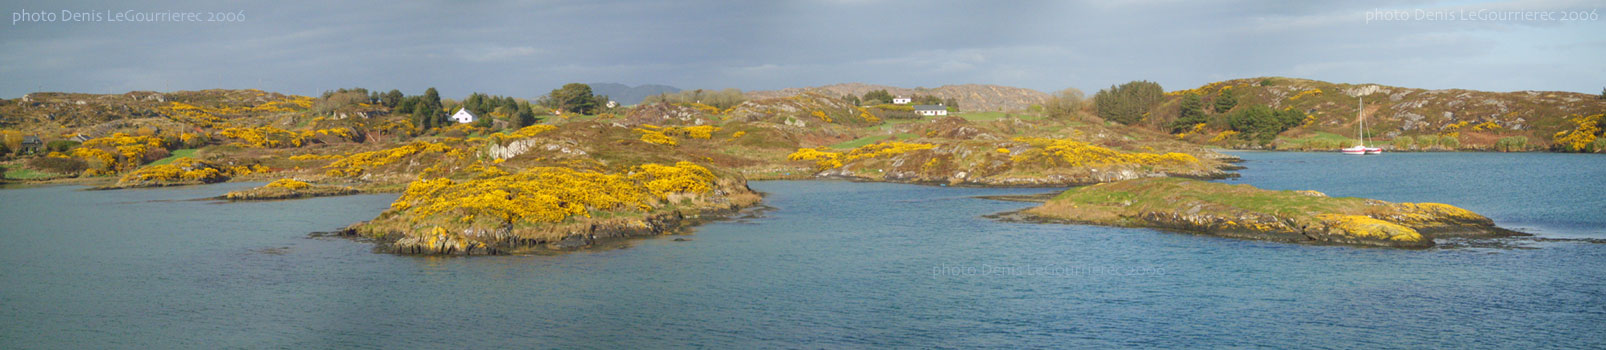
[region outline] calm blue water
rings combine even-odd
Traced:
[[[1034,192],[1042,190],[953,188],[846,182],[754,182],[776,209],[760,219],[706,224],[687,243],[660,238],[633,241],[628,248],[551,256],[432,258],[373,254],[366,243],[306,236],[377,215],[395,196],[377,195],[259,203],[185,201],[251,185],[233,184],[175,189],[93,192],[64,187],[0,190],[0,348],[578,348],[973,348],[1251,347],[1274,348],[1606,348],[1606,245],[1568,242],[1528,242],[1529,249],[1442,249],[1419,251],[1307,246],[1213,238],[1140,229],[999,223],[978,216],[1029,205],[974,199],[972,195]],[[1398,200],[1445,202],[1484,212],[1503,224],[1535,228],[1547,237],[1605,237],[1601,187],[1606,158],[1539,154],[1393,154],[1363,160],[1318,154],[1242,153],[1250,168],[1238,182]],[[1387,181],[1344,180],[1345,176],[1382,177]]]

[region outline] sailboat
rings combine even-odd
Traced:
[[[1340,149],[1340,153],[1351,155],[1382,154],[1382,149],[1377,147],[1366,147],[1364,135],[1364,118],[1362,111],[1364,107],[1363,99],[1358,102],[1357,117],[1358,118],[1357,131],[1358,144],[1351,147]]]

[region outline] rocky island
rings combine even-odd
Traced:
[[[1440,203],[1396,203],[1352,197],[1330,197],[1315,191],[1277,191],[1260,189],[1247,185],[1234,185],[1176,178],[1148,178],[1073,188],[1045,200],[1041,206],[995,216],[1007,220],[1157,228],[1224,237],[1310,244],[1327,244],[1403,248],[1432,248],[1436,237],[1494,238],[1527,234],[1496,227],[1490,219],[1467,210]]]

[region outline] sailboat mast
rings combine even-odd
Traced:
[[[1364,128],[1364,116],[1363,112],[1364,106],[1364,98],[1358,98],[1357,117],[1358,115],[1358,126],[1357,135],[1360,142],[1360,147],[1365,147]]]

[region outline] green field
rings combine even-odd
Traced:
[[[197,151],[197,149],[181,149],[172,151],[170,156],[165,158],[159,159],[147,165],[161,165],[170,163],[179,158],[188,157],[193,157]]]
[[[63,176],[60,174],[41,172],[35,170],[24,168],[20,166],[14,166],[10,167],[4,168],[3,177],[9,179],[27,180],[49,178]]]
[[[853,140],[835,144],[828,146],[829,148],[838,149],[851,149],[878,142],[894,137],[898,140],[903,140],[913,138],[917,135],[910,133],[901,133],[893,135],[875,135],[863,137]]]

